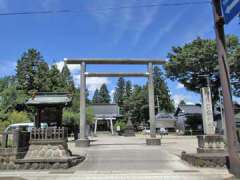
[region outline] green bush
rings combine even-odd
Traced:
[[[63,123],[66,125],[72,125],[79,124],[79,121],[80,117],[79,113],[74,112],[69,110],[64,110],[63,113]]]
[[[94,124],[95,120],[94,122],[94,116],[93,109],[88,107],[87,110],[87,122],[89,125]]]
[[[26,112],[22,111],[23,112],[14,111],[12,112],[8,112],[10,113],[3,115],[7,117],[7,118],[1,121],[0,126],[0,132],[3,132],[5,128],[11,124],[20,123],[30,122],[30,120],[29,116]]]
[[[8,115],[8,122],[9,120],[11,124],[18,123],[30,122],[30,119],[27,113],[23,111],[20,112],[16,111],[12,111],[14,112],[10,112]]]
[[[117,129],[117,126],[120,126],[120,129],[121,131],[125,129],[126,125],[126,122],[123,120],[119,120],[115,123],[114,128]]]
[[[79,125],[80,117],[80,113],[78,112],[76,112],[66,109],[63,112],[63,123],[66,125]],[[94,116],[92,108],[87,108],[87,115],[86,113],[87,123],[89,124],[93,124],[94,122]]]

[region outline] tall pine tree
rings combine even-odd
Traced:
[[[57,67],[57,65],[52,65],[50,70],[48,74],[49,80],[49,85],[50,91],[55,92],[63,92],[64,90],[64,84],[61,80],[61,74]]]
[[[109,94],[109,92],[105,83],[103,84],[102,85],[100,89],[99,94],[100,103],[105,103],[109,104],[111,102],[111,98]]]
[[[17,64],[16,71],[17,71],[16,75],[18,84],[18,88],[19,88],[25,91],[26,93],[30,91],[49,91],[48,87],[47,74],[49,69],[47,64],[44,60],[40,52],[35,49],[28,49],[22,56],[18,61]]]
[[[132,85],[131,81],[128,80],[126,83],[125,91],[125,95],[128,99],[132,94]]]
[[[93,96],[92,101],[92,103],[96,104],[100,103],[100,100],[99,91],[100,90],[96,89]]]
[[[155,100],[155,104],[160,107],[160,110],[165,110],[167,112],[173,112],[174,110],[174,105],[172,100],[171,99],[170,92],[165,81],[165,78],[163,74],[158,66],[156,66],[155,65],[153,74],[154,82],[154,86]],[[158,97],[158,101],[157,99]]]
[[[121,113],[122,111],[122,110],[124,102],[125,86],[125,81],[123,77],[120,77],[118,80],[117,85],[115,89],[114,97],[114,101],[120,108]]]
[[[69,69],[67,65],[65,64],[63,67],[61,74],[62,82],[64,83],[63,87],[64,85],[64,90],[67,92],[74,92],[74,82]]]

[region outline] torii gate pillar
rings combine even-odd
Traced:
[[[87,136],[86,131],[86,78],[85,76],[86,66],[85,62],[81,62],[80,68],[81,66],[80,73],[80,124],[80,131],[79,136],[77,141],[76,139],[76,146],[85,147],[86,147],[90,145],[90,141]]]
[[[149,108],[149,113],[150,131],[150,138],[147,138],[146,140],[146,144],[149,145],[159,145],[161,144],[161,140],[158,138],[156,138],[156,127],[155,114],[155,110],[154,93],[154,88],[153,71],[153,65],[150,61],[148,64],[148,90]]]

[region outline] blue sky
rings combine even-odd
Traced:
[[[214,38],[213,22],[211,5],[209,4],[168,7],[163,6],[148,8],[128,8],[109,10],[102,10],[106,8],[115,8],[121,6],[133,6],[145,4],[160,3],[179,3],[179,0],[84,0],[79,1],[59,0],[0,0],[0,13],[11,12],[55,10],[69,9],[80,13],[37,15],[0,16],[0,77],[15,73],[15,68],[16,62],[23,52],[29,48],[35,48],[39,50],[50,65],[56,63],[61,67],[63,58],[78,57],[82,57],[107,58],[111,57],[120,58],[156,58],[165,59],[172,46],[179,46],[192,40],[199,36],[207,38]],[[172,97],[176,103],[183,99],[189,102],[200,102],[199,95],[186,91],[181,84],[168,80],[168,85],[171,91]],[[89,66],[88,71],[139,71],[147,69],[141,66]],[[110,91],[113,91],[117,78],[93,78],[86,81],[91,92],[102,83],[107,83]],[[236,19],[226,26],[226,33],[231,34],[240,35],[238,20]],[[130,78],[133,84],[144,84],[147,80],[140,78]],[[78,67],[71,67],[71,69],[75,80],[78,81]],[[181,2],[192,2],[200,0],[181,0]]]

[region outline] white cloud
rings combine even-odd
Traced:
[[[95,90],[100,88],[103,83],[104,85],[104,83],[108,85],[110,82],[108,78],[102,77],[88,77],[90,78],[86,78],[86,85],[90,93],[90,94],[94,92]],[[74,81],[76,86],[79,87],[80,83],[80,74],[74,74],[73,77]]]
[[[113,89],[110,91],[111,101],[113,102],[114,97],[115,89]]]
[[[182,83],[177,83],[177,89],[181,89],[185,87],[184,86]]]
[[[108,78],[102,77],[90,77],[86,79],[86,85],[91,95],[95,90],[100,88],[102,84],[109,84],[110,82]],[[76,87],[79,87],[80,85],[80,66],[78,65],[68,65],[68,67],[73,77],[74,83]],[[60,61],[55,63],[60,71],[61,71],[64,65],[64,61]]]
[[[86,81],[87,87],[90,93],[93,93],[95,90],[100,88],[102,84],[109,84],[110,82],[108,78],[102,77],[88,77]]]
[[[113,9],[120,7],[133,7],[139,5],[139,1],[124,1],[124,4],[122,1],[110,0],[106,3],[102,1],[97,1],[93,4],[89,4],[88,11],[96,20],[100,27],[104,29],[114,25],[111,32],[113,35],[111,42],[112,45],[116,45],[124,38],[126,33],[130,30],[134,30],[134,36],[132,36],[131,43],[134,47],[138,43],[142,36],[150,25],[153,23],[158,12],[159,7],[152,7],[149,11],[149,8],[140,8],[136,10],[135,8],[127,8]],[[109,8],[109,10],[101,11],[95,11],[95,9],[105,9]]]
[[[174,16],[174,18],[169,21],[168,22],[162,29],[161,28],[158,34],[157,33],[155,40],[154,38],[151,44],[148,49],[151,50],[160,44],[162,37],[168,33],[174,28],[175,28],[177,24],[180,20],[184,14],[187,10],[187,8],[183,9],[185,10],[179,11],[179,13]]]
[[[134,47],[136,45],[137,45],[142,36],[150,25],[152,24],[155,19],[156,14],[157,16],[158,11],[158,7],[154,7],[156,8],[152,8],[151,11],[147,10],[145,14],[144,12],[144,18],[142,18],[142,21],[140,25],[139,23],[139,30],[135,35],[133,42]]]
[[[80,65],[74,65],[70,64],[72,65],[67,65],[69,69],[71,72],[71,73],[75,73],[75,72],[80,70]],[[54,64],[56,64],[58,69],[59,69],[61,72],[64,65],[64,61],[60,61],[56,63]]]

